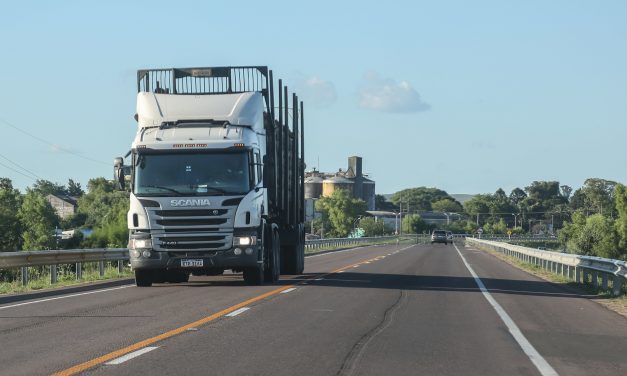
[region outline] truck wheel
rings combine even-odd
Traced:
[[[244,280],[247,285],[262,285],[264,278],[264,271],[263,264],[258,264],[257,267],[248,268],[244,268],[243,272],[243,276]]]
[[[272,283],[278,281],[280,276],[281,261],[280,258],[280,242],[279,237],[277,233],[273,231],[270,245],[267,253],[268,257],[268,261],[265,270],[264,277],[264,281]],[[264,249],[267,245],[264,245]]]
[[[152,286],[153,281],[152,270],[138,269],[134,270],[135,276],[135,282],[137,287],[148,287]]]

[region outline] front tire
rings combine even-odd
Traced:
[[[137,287],[148,287],[152,286],[153,282],[153,275],[152,270],[138,269],[134,270],[135,276],[135,282]]]
[[[247,285],[253,285],[257,286],[262,284],[264,279],[264,268],[262,263],[256,267],[246,268],[243,271],[243,276],[244,280]]]
[[[266,253],[268,255],[267,262],[266,267],[265,265],[264,281],[272,283],[278,281],[280,277],[281,263],[280,241],[279,236],[276,231],[272,231],[271,240],[271,245],[264,244],[264,249],[268,250]]]

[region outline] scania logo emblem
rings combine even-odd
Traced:
[[[176,207],[198,206],[210,206],[210,200],[208,199],[181,199],[179,200],[171,200],[170,202],[171,206]]]

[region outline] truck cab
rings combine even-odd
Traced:
[[[288,124],[288,116],[275,120],[273,83],[267,67],[218,67],[157,70],[138,71],[137,116],[138,129],[131,146],[130,165],[125,167],[118,157],[113,169],[120,183],[124,184],[124,171],[130,171],[130,207],[128,212],[129,256],[138,286],[149,286],[153,283],[188,281],[189,275],[217,275],[228,269],[243,273],[244,280],[250,285],[277,281],[281,272],[302,273],[304,266],[304,239],[302,207],[303,146],[302,137],[302,119],[292,117],[292,130]],[[241,79],[246,74],[255,74],[256,78],[243,86]],[[284,101],[279,90],[281,115]],[[285,197],[292,204],[281,205]],[[229,83],[218,88],[217,82]]]

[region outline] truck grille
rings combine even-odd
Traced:
[[[232,248],[233,234],[233,223],[237,206],[228,206],[218,203],[215,207],[162,209],[161,207],[146,208],[149,218],[153,235],[153,245],[156,251],[165,251],[179,255],[184,255],[189,252],[195,253],[223,251]],[[242,200],[236,197],[225,200]]]
[[[206,251],[223,250],[231,247],[232,241],[232,234],[220,234],[214,233],[210,234],[194,233],[187,235],[183,234],[171,235],[161,234],[163,235],[157,235],[155,245],[157,249],[171,251]]]
[[[163,226],[211,226],[224,224],[227,222],[227,218],[217,219],[212,219],[199,218],[195,219],[178,219],[156,220],[156,224]]]

